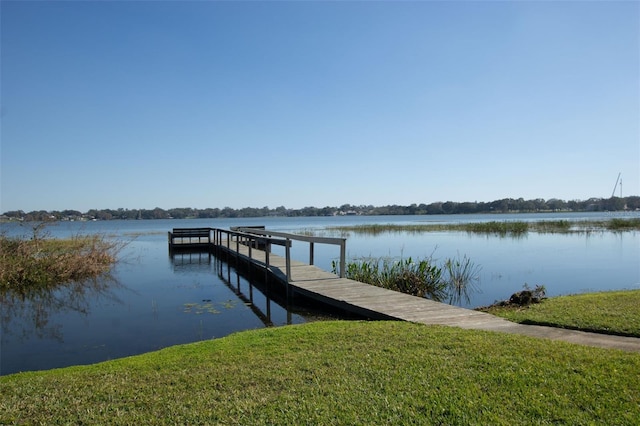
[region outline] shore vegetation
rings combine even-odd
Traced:
[[[35,288],[40,289],[50,289],[69,282],[76,282],[98,277],[108,272],[117,259],[117,255],[123,244],[100,235],[78,235],[68,238],[61,239],[48,237],[41,227],[35,227],[31,237],[12,237],[5,235],[0,235],[0,291],[10,291],[20,293],[24,293]]]

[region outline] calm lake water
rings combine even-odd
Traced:
[[[129,243],[121,253],[121,260],[113,271],[113,277],[88,286],[70,286],[50,294],[41,294],[30,300],[4,299],[1,310],[0,374],[92,363],[146,352],[177,344],[222,337],[234,332],[274,325],[296,324],[323,318],[314,306],[284,307],[278,292],[259,289],[225,263],[210,255],[168,256],[167,232],[175,227],[220,227],[264,225],[269,229],[287,232],[312,232],[334,236],[326,227],[371,223],[385,224],[448,223],[518,220],[534,221],[563,219],[578,220],[598,220],[616,217],[640,217],[640,214],[582,213],[575,214],[412,216],[353,216],[294,218],[216,219],[83,222],[62,222],[47,229],[52,236],[98,233]],[[519,238],[467,234],[463,232],[387,233],[375,236],[347,234],[347,257],[433,258],[437,261],[465,255],[481,267],[479,293],[474,294],[469,307],[486,305],[508,297],[525,285],[545,284],[549,296],[603,290],[640,288],[640,232],[634,231],[622,233],[602,232],[571,234],[529,234]],[[315,245],[315,265],[328,270],[339,255],[338,247]],[[292,258],[308,261],[308,243],[293,241]],[[1,224],[3,232],[11,235],[31,233],[30,225]]]

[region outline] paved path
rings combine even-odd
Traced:
[[[294,292],[344,310],[378,319],[393,319],[425,324],[436,324],[464,328],[517,334],[604,348],[618,349],[627,351],[640,352],[640,338],[616,336],[569,330],[551,327],[517,324],[490,314],[446,304],[385,289],[345,278],[340,278],[333,274],[302,262],[292,261],[290,289]],[[271,273],[282,282],[287,283],[285,259],[272,253],[269,258]],[[241,259],[263,267],[265,263],[265,251],[252,249],[250,259],[248,247],[241,245],[239,255]],[[220,247],[235,254],[235,242],[230,250],[225,246]]]

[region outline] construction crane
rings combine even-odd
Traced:
[[[615,195],[615,192],[619,183],[620,189],[620,198],[622,198],[622,187],[621,172],[620,172],[617,177],[616,182],[613,189],[612,196],[611,195],[612,199]]]

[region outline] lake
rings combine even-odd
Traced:
[[[640,212],[628,213],[589,213],[404,216],[346,216],[324,217],[113,221],[81,222],[60,222],[48,228],[50,236],[65,236],[96,233],[127,242],[110,279],[83,286],[69,286],[31,300],[4,299],[1,310],[0,374],[92,363],[146,352],[177,344],[222,337],[234,332],[262,327],[301,323],[341,315],[313,305],[286,307],[277,291],[249,281],[224,262],[207,254],[169,257],[166,232],[175,227],[219,227],[264,225],[269,229],[287,232],[313,232],[320,235],[335,236],[327,227],[372,223],[383,224],[450,223],[490,221],[599,220],[617,217],[640,217]],[[351,233],[347,235],[347,258],[369,257],[422,258],[431,257],[437,262],[464,254],[481,267],[478,293],[473,295],[468,307],[487,305],[510,296],[525,285],[544,285],[549,296],[603,290],[640,288],[640,232],[631,231],[569,234],[540,234],[531,232],[518,238],[468,234],[464,232],[388,233],[372,236]],[[315,245],[315,265],[331,271],[331,262],[339,257],[339,249],[334,246]],[[30,224],[4,223],[1,230],[9,235],[32,233]],[[292,258],[308,261],[308,243],[293,241]]]

